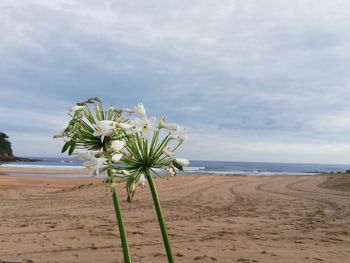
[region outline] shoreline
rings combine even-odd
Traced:
[[[60,169],[47,168],[15,167],[0,167],[0,175],[13,175],[18,176],[28,174],[33,174],[31,175],[39,174],[45,177],[45,174],[50,176],[47,177],[51,177],[54,175],[72,175],[72,178],[76,178],[78,175],[83,176],[88,175],[88,171],[86,168],[80,169],[75,168],[73,169],[64,168]],[[296,173],[286,172],[270,172],[248,173],[250,172],[242,173],[236,173],[214,172],[193,172],[189,173],[183,172],[178,174],[178,176],[194,176],[199,175],[222,176],[262,176],[266,177],[285,176],[327,176],[332,173],[302,173],[294,172]]]

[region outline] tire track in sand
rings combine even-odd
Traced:
[[[283,184],[282,187],[288,191],[283,191],[273,190],[273,187],[269,189],[268,186],[285,181],[290,179],[292,178],[283,178],[281,180],[263,183],[256,186],[255,187],[256,191],[264,192],[274,194],[291,197],[298,198],[302,200],[312,201],[317,202],[323,205],[325,205],[333,211],[332,217],[333,216],[339,216],[339,214],[341,210],[340,206],[335,202],[330,201],[322,199],[320,199],[314,196],[309,196],[304,194],[309,193],[310,192],[304,191],[299,191],[295,190],[292,188],[294,184],[302,183],[308,181],[306,180],[310,180],[310,178],[299,179],[299,177],[297,180],[290,183]]]

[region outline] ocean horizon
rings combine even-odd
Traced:
[[[350,169],[350,164],[323,164],[301,163],[253,162],[229,161],[214,161],[190,160],[190,166],[184,168],[184,171],[178,174],[215,174],[220,175],[231,174],[259,176],[284,175],[314,175],[335,172],[344,172]],[[79,159],[72,157],[63,157],[59,158],[49,157],[28,157],[39,161],[32,162],[4,162],[0,164],[0,167],[17,168],[37,168],[57,170],[64,169],[80,169],[84,168],[83,164]]]

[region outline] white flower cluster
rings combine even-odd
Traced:
[[[131,109],[118,109],[111,107],[105,111],[99,99],[93,98],[83,103],[79,103],[70,109],[72,119],[67,128],[63,131],[62,135],[66,137],[67,141],[62,151],[69,149],[69,153],[75,155],[84,162],[84,165],[90,170],[89,175],[94,176],[108,170],[108,182],[112,183],[120,181],[127,181],[127,186],[130,192],[134,192],[136,181],[142,186],[145,186],[147,170],[154,173],[160,169],[166,171],[168,175],[173,176],[185,166],[189,165],[189,161],[185,159],[175,159],[174,152],[187,138],[187,134],[184,127],[175,123],[166,123],[166,116],[157,121],[155,117],[148,117],[144,106],[141,102]]]

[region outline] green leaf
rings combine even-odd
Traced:
[[[61,152],[63,153],[67,151],[67,150],[70,146],[71,145],[71,141],[69,141],[65,143],[63,147]]]
[[[75,149],[76,145],[76,144],[77,143],[73,142],[70,147],[68,154],[71,155]]]

